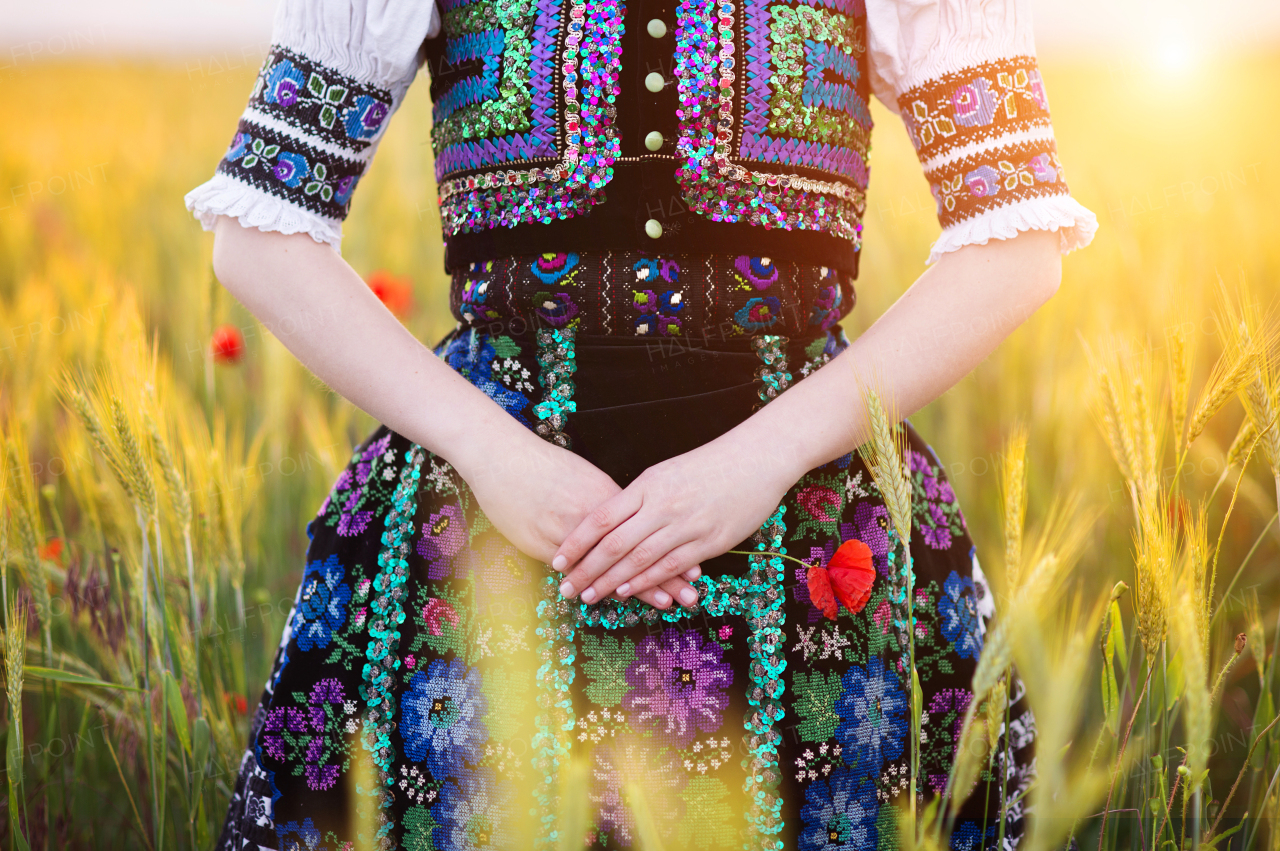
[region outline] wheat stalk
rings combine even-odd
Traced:
[[[1192,354],[1185,326],[1179,323],[1172,333],[1168,334],[1171,387],[1170,403],[1175,439],[1180,445],[1185,431],[1191,374]]]
[[[1020,424],[1012,430],[1002,457],[999,484],[1005,548],[1005,568],[1008,593],[1012,595],[1018,587],[1027,502],[1026,485],[1027,472],[1026,455],[1028,437],[1026,428]]]

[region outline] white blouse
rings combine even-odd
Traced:
[[[868,57],[872,92],[889,110],[901,114],[901,96],[984,63],[1035,55],[1029,0],[866,0]],[[398,0],[281,0],[274,17],[272,43],[295,51],[360,82],[391,91],[391,112],[397,110],[425,59],[421,44],[440,31],[441,19],[436,4]],[[1032,229],[1059,232],[1062,253],[1088,245],[1097,229],[1096,216],[1067,194],[1016,200],[946,226],[932,248],[928,263],[967,244],[981,244]],[[339,250],[342,220],[323,217],[219,172],[185,196],[186,207],[211,231],[217,215],[236,217],[242,225],[289,234],[303,232]],[[965,158],[1016,143],[1052,138],[1052,127],[1042,126],[1000,134],[946,150],[921,162],[927,175]],[[385,120],[372,144],[360,151],[341,150],[343,156],[368,164],[386,127]],[[921,141],[908,115],[907,128],[918,148]]]

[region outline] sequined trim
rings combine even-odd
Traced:
[[[752,338],[752,346],[763,363],[757,370],[755,376],[761,385],[758,391],[760,402],[756,404],[757,409],[778,396],[783,391],[789,387],[792,377],[788,369],[786,354],[787,337],[775,335],[759,335]]]
[[[898,100],[904,122],[920,159],[925,162],[954,150],[1012,133],[1051,127],[1048,101],[1036,59],[1030,56],[1020,56],[970,67],[929,81],[902,94]]]
[[[447,63],[483,61],[481,76],[466,78],[435,100],[441,119],[433,131],[442,218],[446,237],[495,227],[568,218],[583,212],[602,199],[601,191],[613,175],[612,166],[620,151],[615,122],[624,9],[620,0],[570,0],[560,67],[549,61],[563,25],[561,0],[538,0],[537,5],[506,0],[478,0],[446,13]],[[447,175],[510,162],[534,163],[541,159],[554,161],[525,170],[489,171],[444,180]],[[554,140],[551,134],[557,111],[551,80],[561,79],[561,107]],[[504,130],[529,130],[524,134],[496,136]],[[501,86],[496,76],[499,63],[504,68]]]
[[[680,160],[676,176],[690,208],[717,221],[746,222],[768,228],[816,230],[854,240],[859,248],[867,182],[865,154],[871,121],[865,110],[865,87],[827,84],[823,72],[834,68],[852,84],[865,76],[865,12],[838,0],[834,11],[815,12],[750,0],[742,27],[747,50],[741,158],[804,168],[830,179],[749,169],[733,160],[738,45],[735,41],[737,5],[732,1],[682,0],[677,7],[676,58],[681,129],[676,151]],[[799,124],[785,114],[796,110],[788,95],[772,106],[767,103],[771,90],[761,75],[784,85],[793,79],[786,72],[800,72],[799,56],[805,56],[805,80],[801,84]],[[833,147],[825,139],[838,132],[850,145]],[[760,135],[766,128],[780,131],[777,137]],[[846,31],[854,35],[845,53]],[[777,21],[777,34],[765,39]],[[781,62],[781,67],[770,68],[768,62]]]
[[[378,563],[380,568],[373,584],[372,614],[365,664],[362,670],[366,708],[363,720],[362,740],[376,767],[378,788],[370,791],[378,800],[378,848],[389,849],[395,844],[391,834],[394,824],[387,814],[393,803],[393,786],[396,779],[391,769],[397,754],[390,737],[396,714],[394,690],[395,674],[402,664],[397,651],[401,637],[399,627],[406,619],[402,601],[408,576],[408,562],[417,494],[425,451],[416,443],[406,451],[398,485],[392,499],[392,506],[386,517]]]
[[[535,426],[535,432],[548,441],[565,448],[570,446],[570,438],[564,431],[568,414],[576,410],[576,404],[572,399],[574,388],[573,375],[576,369],[574,346],[574,328],[568,327],[561,329],[540,329],[536,336],[538,349],[537,358],[540,369],[538,380],[544,391],[543,400],[533,407],[538,420]]]

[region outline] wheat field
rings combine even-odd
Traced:
[[[1016,668],[1038,717],[1039,751],[1029,848],[1280,848],[1280,733],[1276,729],[1280,534],[1276,522],[1280,460],[1275,305],[1280,269],[1274,141],[1280,129],[1269,95],[1280,90],[1280,55],[1219,56],[1178,74],[1119,59],[1050,57],[1041,62],[1072,192],[1101,222],[1094,245],[1065,259],[1062,290],[975,372],[911,420],[946,463],[999,601],[953,786],[958,791],[983,759]],[[211,239],[185,211],[181,196],[210,174],[230,139],[261,55],[194,55],[185,61],[99,60],[9,65],[0,72],[0,280],[0,522],[5,670],[3,842],[14,848],[209,848],[217,836],[256,702],[300,577],[306,523],[372,421],[318,383],[215,282],[209,263]],[[428,344],[451,328],[434,200],[426,83],[420,80],[392,124],[347,220],[343,254],[361,274],[413,286],[402,319]],[[845,325],[851,335],[868,326],[919,274],[937,228],[929,191],[898,119],[876,103],[870,198],[857,306]],[[921,810],[907,835],[922,849],[947,846],[947,806]],[[215,340],[238,335],[239,357],[215,356]]]

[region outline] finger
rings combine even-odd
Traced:
[[[642,500],[638,491],[623,490],[593,509],[570,533],[559,546],[550,563],[553,569],[562,573],[568,571],[598,544],[603,537],[632,516],[639,510]]]
[[[678,595],[686,585],[678,580],[669,580],[656,588],[652,588],[631,595],[656,608],[664,609],[679,599]],[[702,575],[702,566],[698,565],[685,572],[681,578],[691,583]],[[621,601],[627,599],[629,595],[619,591],[625,587],[630,590],[626,583],[624,583],[610,595],[612,599]]]
[[[690,536],[665,525],[661,525],[649,516],[652,512],[642,511],[617,530],[606,537],[601,543],[580,565],[579,570],[592,571],[595,575],[591,577],[590,586],[582,591],[584,601],[591,602],[587,598],[599,599],[611,593],[620,586],[638,576],[669,552],[689,540]],[[611,538],[621,532],[618,546],[631,545],[621,557],[615,557],[612,552],[602,555],[596,553],[611,543]],[[692,566],[687,561],[668,578],[675,578]],[[660,583],[654,582],[645,587],[655,587]],[[635,534],[649,529],[648,534]]]
[[[681,575],[690,569],[692,560],[689,550],[680,551],[689,540],[665,529],[640,541],[630,553],[591,584],[591,589],[597,594],[609,594],[616,586],[622,595],[631,595],[660,586],[669,581],[674,585],[666,590],[684,605],[696,602],[689,584]],[[653,574],[649,581],[636,584],[636,580],[652,570]]]
[[[652,588],[661,588],[672,594],[675,600],[686,606],[696,602],[696,597],[681,596],[685,587],[691,587],[685,580],[686,573],[696,569],[700,575],[701,570],[700,565],[686,571],[687,564],[701,555],[696,541],[691,541],[675,548],[644,571],[625,582],[618,590],[636,597]]]
[[[640,566],[605,586],[595,586],[597,580],[655,532],[659,527],[659,520],[650,513],[638,512],[606,534],[566,576],[561,586],[561,594],[568,597],[580,592],[583,602],[593,603],[611,593],[618,584],[640,570]]]

